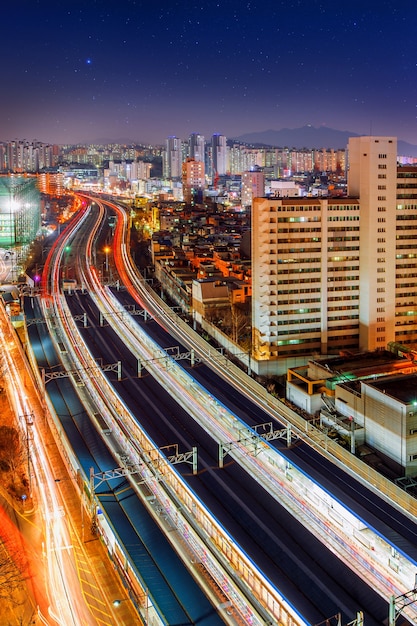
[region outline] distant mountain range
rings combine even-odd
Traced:
[[[279,130],[268,129],[264,131],[248,133],[235,138],[237,141],[246,143],[266,146],[283,147],[302,149],[319,149],[324,148],[345,149],[348,143],[349,138],[359,136],[358,134],[348,131],[341,131],[326,127],[321,127],[317,128],[310,125],[307,125],[302,127],[293,129],[286,128]],[[397,150],[399,156],[413,156],[417,157],[417,146],[401,140],[399,140]]]

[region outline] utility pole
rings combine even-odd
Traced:
[[[389,621],[388,626],[395,626],[397,619],[405,607],[417,601],[417,573],[415,579],[414,589],[396,597],[392,595],[390,599],[389,610]]]
[[[25,421],[25,434],[26,444],[27,462],[27,466],[29,486],[29,497],[32,492],[32,487],[31,470],[30,463],[31,459],[30,454],[30,443],[29,443],[32,438],[32,429],[34,416],[32,412],[29,414],[25,414],[21,416]]]

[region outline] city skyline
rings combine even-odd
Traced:
[[[5,60],[3,67],[3,91],[0,106],[0,142],[18,138],[53,143],[94,143],[103,139],[162,144],[167,136],[187,137],[194,131],[209,137],[216,132],[231,138],[268,129],[297,128],[309,124],[316,127],[328,127],[364,135],[373,134],[394,136],[417,145],[417,65],[414,52],[414,29],[417,7],[409,1],[393,7],[391,1],[380,2],[376,11],[355,0],[341,7],[327,1],[294,0],[289,2],[220,0],[189,5],[163,1],[154,6],[131,0],[116,5],[107,1],[75,2],[64,8],[48,0],[8,4],[2,13]]]

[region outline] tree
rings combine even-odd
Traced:
[[[16,546],[10,538],[0,538],[0,600],[7,600],[14,604],[19,604],[22,602],[15,597],[16,592],[21,591],[28,575],[25,575],[26,565],[26,561],[21,555],[22,551]]]
[[[235,343],[239,344],[242,335],[245,331],[247,327],[250,322],[248,315],[245,309],[235,304],[231,306],[231,323],[232,339]]]
[[[25,459],[25,449],[22,443],[20,435],[16,428],[11,427],[4,425],[0,425],[0,467],[4,470],[12,472],[14,476],[17,471],[22,465]]]

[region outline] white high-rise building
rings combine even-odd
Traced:
[[[355,199],[350,200],[287,197],[283,198],[255,198],[252,207],[252,298],[253,355],[258,360],[276,360],[281,357],[296,358],[314,353],[325,354],[342,348],[354,350],[359,344],[358,306],[359,302],[359,201]],[[284,364],[283,374],[289,364]],[[341,318],[341,307],[345,310]]]
[[[227,141],[225,135],[215,134],[212,137],[212,163],[211,172],[214,179],[217,176],[225,175],[228,171],[228,160]]]
[[[261,197],[265,195],[265,178],[263,172],[255,171],[247,171],[242,173],[241,184],[241,202],[242,206],[251,206],[253,198],[257,197]]]
[[[397,141],[391,137],[358,137],[349,140],[348,198],[258,198],[254,200],[252,212],[252,295],[253,355],[258,361],[284,361],[282,370],[311,354],[337,354],[339,350],[367,350],[384,349],[391,340],[417,348],[417,199],[414,187],[417,183],[417,167],[397,167]],[[276,372],[281,371],[277,363]]]
[[[359,302],[360,346],[366,349],[382,348],[395,337],[396,313],[395,309],[397,274],[396,248],[397,230],[402,223],[397,225],[398,212],[396,204],[397,184],[397,139],[390,137],[356,137],[349,140],[348,153],[348,195],[358,197],[360,201],[360,277]]]

